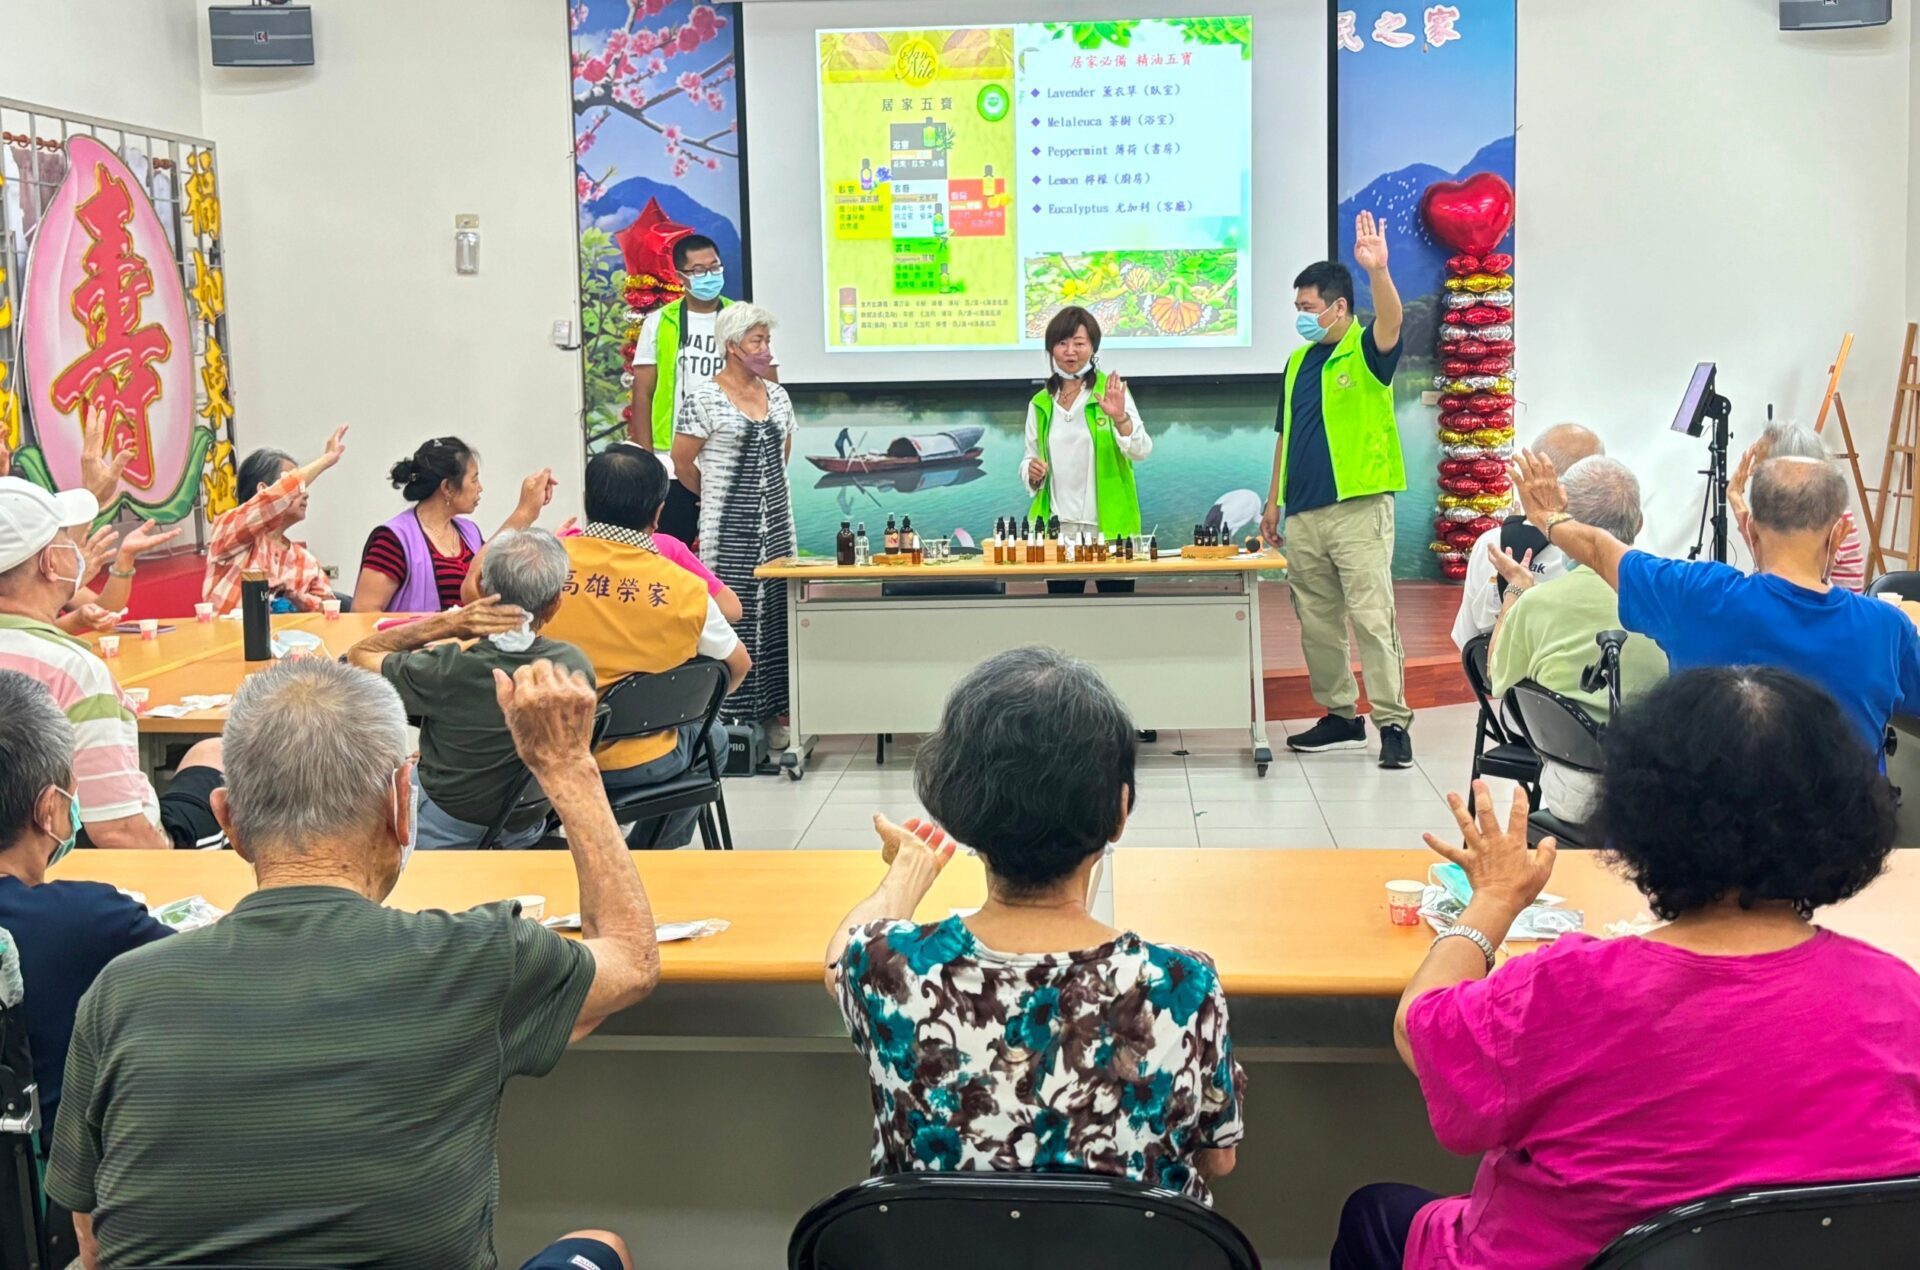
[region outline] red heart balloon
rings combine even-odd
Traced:
[[[1443,181],[1430,184],[1422,198],[1421,213],[1434,237],[1445,246],[1467,255],[1486,256],[1505,236],[1514,221],[1514,191],[1500,175],[1480,171],[1459,182]]]

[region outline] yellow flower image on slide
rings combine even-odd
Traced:
[[[1028,337],[1041,338],[1051,315],[1067,305],[1085,306],[1100,322],[1105,337],[1134,338],[1204,337],[1230,334],[1238,330],[1238,251],[1232,248],[1047,253],[1024,260],[1026,305],[1023,323]]]

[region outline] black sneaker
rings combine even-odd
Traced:
[[[1380,729],[1380,752],[1379,767],[1386,769],[1402,769],[1413,766],[1413,756],[1409,733],[1405,728],[1388,724]]]
[[[1296,752],[1313,753],[1336,750],[1365,748],[1366,742],[1366,728],[1364,720],[1357,717],[1348,719],[1327,715],[1301,734],[1288,736],[1286,743],[1288,748]]]

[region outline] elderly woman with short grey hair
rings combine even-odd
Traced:
[[[796,535],[786,470],[797,422],[787,392],[771,379],[770,331],[776,323],[768,311],[745,303],[726,306],[715,318],[715,340],[725,352],[725,364],[710,383],[688,394],[680,408],[672,454],[675,477],[701,500],[699,550],[701,560],[741,599],[742,617],[733,623],[754,667],[725,707],[727,717],[768,722],[774,747],[785,746],[775,720],[787,710],[787,641],[784,584],[754,577],[758,566],[796,553]]]
[[[420,758],[415,777],[421,793],[418,846],[427,849],[475,848],[502,814],[509,816],[494,846],[513,849],[535,846],[544,833],[544,812],[508,813],[527,777],[492,691],[495,669],[511,675],[518,667],[546,659],[595,681],[591,663],[577,647],[538,634],[557,609],[570,569],[565,547],[545,529],[503,531],[490,542],[481,560],[482,598],[472,604],[368,636],[347,652],[348,661],[384,676],[399,692],[408,714],[420,720]]]
[[[1225,995],[1209,958],[1108,926],[1091,914],[1098,862],[1123,833],[1136,799],[1134,729],[1125,707],[1090,665],[1052,649],[1029,646],[990,657],[955,686],[916,763],[916,790],[932,822],[874,820],[890,870],[878,890],[837,924],[825,957],[825,982],[868,1066],[873,1098],[875,1174],[925,1170],[1093,1172],[1157,1184],[1210,1203],[1209,1181],[1233,1169],[1242,1128],[1243,1073],[1233,1057]],[[976,911],[922,924],[914,916],[958,843],[975,850],[986,866],[986,899]]]

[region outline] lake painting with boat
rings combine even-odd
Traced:
[[[862,393],[860,398],[797,387],[790,390],[799,424],[788,469],[801,551],[830,556],[841,520],[865,523],[876,550],[888,515],[911,517],[922,536],[952,536],[958,528],[980,541],[991,534],[996,516],[1024,514],[1030,501],[1020,477],[1027,396],[968,388]],[[1152,454],[1135,468],[1145,530],[1158,526],[1163,546],[1190,543],[1194,525],[1213,517],[1241,538],[1253,531],[1271,474],[1278,384],[1261,382],[1170,386],[1132,383],[1138,409],[1156,444]],[[1426,550],[1433,512],[1430,493],[1397,500],[1396,576],[1431,577],[1432,566]]]

